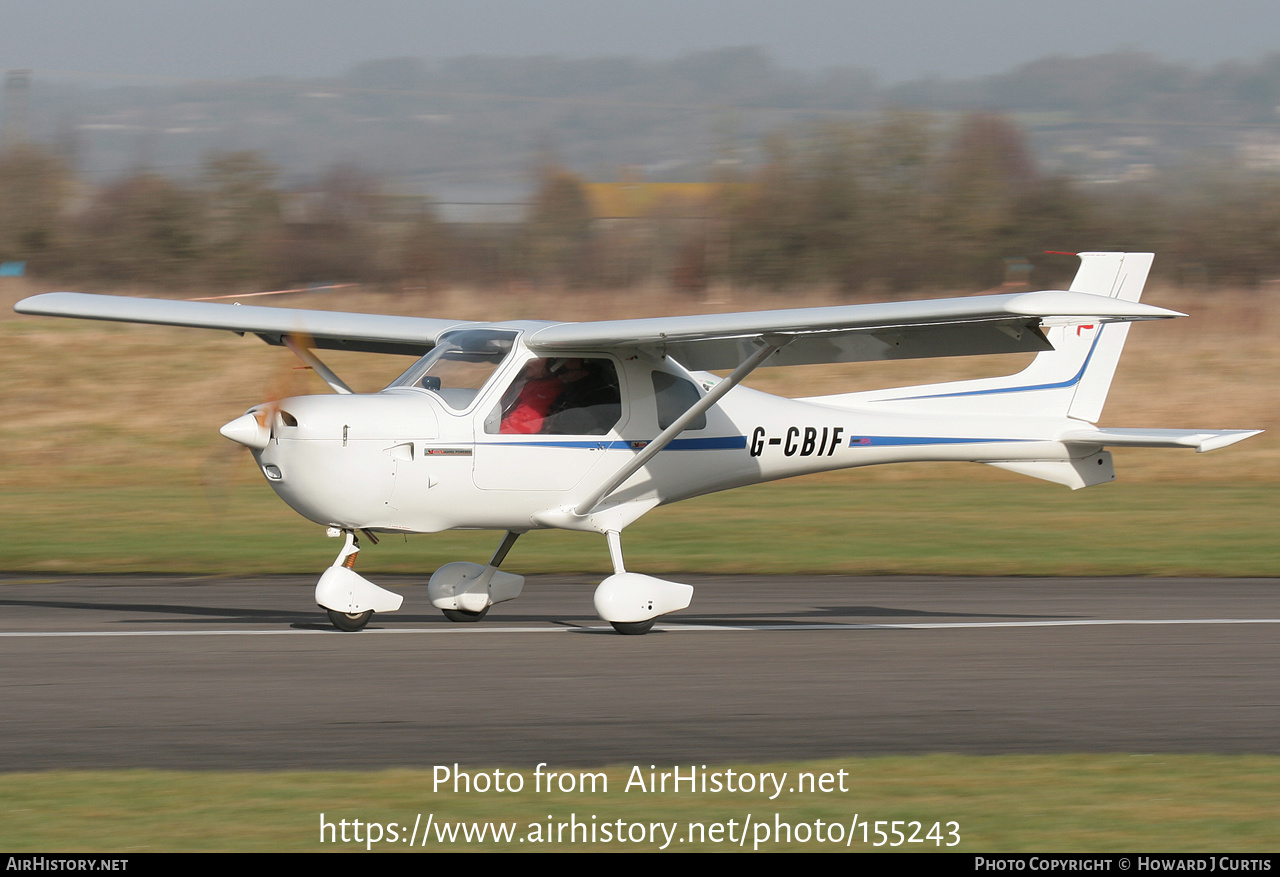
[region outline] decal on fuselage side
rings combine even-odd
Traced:
[[[470,457],[473,453],[473,447],[429,447],[423,449],[423,456],[465,456]]]
[[[765,427],[757,426],[752,433],[748,448],[750,457],[760,457],[767,446],[780,446],[785,456],[831,456],[840,444],[845,431],[844,427],[790,426],[781,435],[769,436]]]

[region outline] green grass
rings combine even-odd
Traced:
[[[1280,486],[1272,484],[1113,484],[1077,492],[1031,482],[872,482],[847,473],[818,480],[776,483],[719,494],[656,510],[624,533],[629,567],[647,572],[1046,575],[1082,574],[1280,576]],[[7,538],[0,545],[0,570],[58,572],[151,572],[200,574],[319,573],[340,547],[281,503],[264,484],[83,487],[9,488],[0,493],[0,517],[9,523]],[[423,573],[456,559],[485,560],[497,543],[495,532],[455,532],[386,539],[361,555],[362,572]],[[521,573],[610,571],[604,539],[588,534],[535,531],[519,541],[506,566]]]
[[[7,774],[0,785],[0,847],[11,852],[276,851],[365,850],[365,844],[320,844],[320,814],[334,824],[343,819],[412,825],[415,819],[516,822],[520,833],[577,815],[578,821],[679,822],[678,839],[689,822],[742,824],[747,815],[772,827],[776,818],[792,823],[872,821],[865,844],[859,827],[849,850],[876,851],[874,821],[909,821],[959,823],[960,842],[949,850],[965,852],[1066,851],[1274,851],[1280,802],[1280,758],[1272,756],[1103,755],[968,757],[941,755],[740,766],[735,770],[788,772],[790,783],[798,771],[847,772],[847,792],[784,793],[773,801],[761,793],[624,793],[630,767],[609,769],[609,793],[534,793],[532,767],[517,768],[526,780],[523,792],[455,794],[446,788],[433,793],[431,771],[401,770],[372,773],[197,774],[140,771]],[[485,843],[485,849],[545,850],[566,849],[652,850],[651,843],[565,844]],[[762,850],[845,848],[831,843],[797,843],[764,842]],[[731,843],[677,843],[670,849],[738,849]],[[414,850],[477,849],[477,845],[432,843]],[[899,847],[913,852],[940,848],[932,842]],[[374,849],[408,851],[408,845],[384,843]]]

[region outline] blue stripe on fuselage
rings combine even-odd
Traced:
[[[1015,393],[1072,387],[1079,383],[1088,367],[1097,345],[1106,326],[1104,325],[1098,329],[1093,343],[1081,367],[1073,377],[1063,381],[1045,384],[991,388],[987,389],[904,397],[895,397],[887,399],[875,400],[880,402],[963,397],[971,396]]]
[[[477,443],[488,446],[531,447],[550,447],[619,450],[640,450],[652,440],[571,440],[561,441],[529,440],[527,441],[506,441]],[[675,439],[663,450],[728,450],[745,449],[747,442],[746,435],[702,438]]]
[[[921,445],[990,443],[1035,441],[1039,439],[953,437],[909,436],[865,436],[855,435],[850,438],[848,447],[900,446]]]

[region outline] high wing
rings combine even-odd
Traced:
[[[440,335],[451,328],[467,325],[466,321],[296,309],[62,292],[53,292],[30,297],[16,303],[15,312],[26,314],[225,330],[256,334],[269,344],[282,345],[286,336],[306,336],[313,346],[322,349],[343,349],[369,352],[420,355],[430,350]]]
[[[572,323],[522,322],[485,324],[452,320],[55,292],[30,297],[14,305],[18,313],[216,329],[255,334],[271,344],[281,344],[288,335],[308,336],[313,347],[387,353],[418,354],[428,351],[444,331],[465,326],[508,326],[525,329],[528,348],[548,356],[571,351],[646,348],[667,354],[691,369],[729,369],[750,358],[756,339],[766,336],[784,341],[767,365],[782,365],[1038,351],[1052,349],[1039,327],[1052,324],[1122,322],[1184,316],[1175,311],[1101,295],[1071,291],[1045,291],[945,299],[751,312]]]
[[[1039,329],[1047,323],[1097,323],[1156,319],[1185,316],[1175,311],[1095,294],[1069,291],[1045,291],[959,298],[721,314],[557,324],[533,331],[525,341],[531,349],[549,354],[576,349],[656,348],[691,369],[731,369],[749,357],[756,337],[781,336],[789,342],[768,361],[770,366],[1038,351],[1053,349]]]

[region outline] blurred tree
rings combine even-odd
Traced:
[[[0,157],[0,261],[28,260],[30,270],[36,272],[46,269],[57,256],[65,207],[72,192],[73,182],[67,167],[52,154],[34,145],[21,144],[5,151]]]
[[[371,281],[386,275],[384,251],[385,226],[379,225],[382,218],[380,187],[376,177],[357,167],[345,163],[332,166],[316,189],[297,191],[286,197],[292,205],[283,227],[276,255],[276,263],[280,272],[279,282],[287,285]]]
[[[592,235],[592,216],[582,180],[563,167],[549,162],[543,166],[527,223],[527,233],[529,237],[531,266],[536,278],[555,280],[573,285],[581,285],[591,277],[590,254]]]
[[[100,191],[87,211],[75,225],[73,254],[79,274],[95,279],[151,283],[162,285],[184,284],[190,281],[203,256],[203,212],[199,193],[156,175],[144,173],[128,177]]]
[[[865,223],[862,180],[859,173],[859,165],[863,157],[861,138],[856,130],[843,126],[829,126],[819,131],[815,137],[805,167],[802,200],[809,240],[807,257],[802,266],[802,278],[818,282],[833,283],[846,290],[861,285],[860,252],[863,246]]]
[[[859,257],[860,282],[873,288],[884,286],[897,290],[910,289],[938,281],[948,257],[938,252],[937,229],[938,196],[934,176],[940,142],[940,122],[930,114],[897,111],[886,114],[865,134],[858,171],[862,183],[864,199],[862,241]]]
[[[707,277],[707,242],[704,236],[695,236],[688,239],[681,245],[675,257],[669,280],[671,287],[677,291],[689,294],[705,292],[708,284]]]
[[[1026,257],[1046,251],[1073,252],[1100,249],[1104,236],[1097,198],[1087,198],[1064,177],[1051,177],[1037,181],[1023,190],[1011,206],[1010,223],[1016,231],[1004,255]],[[1070,280],[1051,273],[1050,278],[1040,282],[1047,289]],[[1142,250],[1142,246],[1128,245],[1117,245],[1119,249]]]
[[[1255,284],[1280,277],[1280,181],[1273,175],[1246,171],[1238,167],[1227,165],[1202,171],[1166,208],[1172,207],[1175,218],[1176,239],[1170,250],[1179,254],[1195,282],[1207,281]]]
[[[206,275],[214,283],[235,285],[263,281],[275,272],[272,262],[282,225],[279,194],[273,186],[277,171],[256,152],[212,152],[205,158],[201,182],[204,193],[205,225],[204,231],[207,244]]]
[[[987,113],[971,113],[963,118],[951,143],[941,158],[940,175],[940,241],[952,263],[953,277],[979,277],[984,285],[994,285],[1002,279],[1002,257],[1021,254],[1024,243],[1018,240],[1016,205],[1039,182],[1035,163],[1022,132],[1005,117]]]
[[[433,209],[428,208],[409,224],[400,244],[399,263],[399,273],[407,284],[431,289],[442,281],[450,270],[453,245],[448,227],[438,219]]]
[[[808,247],[801,187],[801,171],[791,142],[780,132],[767,137],[764,144],[766,160],[754,177],[749,195],[735,203],[736,213],[731,219],[729,262],[731,275],[740,283],[778,288],[797,280],[797,268]]]
[[[313,216],[317,221],[355,225],[374,222],[381,218],[381,185],[373,174],[351,163],[341,162],[332,166],[323,177],[318,192],[318,201]]]
[[[898,287],[917,284],[930,276],[924,250],[930,231],[931,168],[935,153],[934,123],[927,115],[891,114],[872,127],[824,126],[796,143],[781,134],[771,135],[764,144],[766,159],[745,194],[730,201],[731,270],[736,281],[779,288],[796,282],[833,284],[848,292],[868,284]]]

